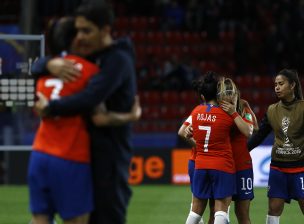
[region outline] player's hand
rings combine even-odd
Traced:
[[[134,103],[132,107],[131,112],[132,121],[136,121],[139,120],[142,114],[142,109],[140,105],[140,102],[139,97],[137,94],[135,97]]]
[[[38,92],[37,95],[38,99],[35,103],[34,109],[39,116],[42,117],[46,116],[45,108],[48,106],[49,102],[47,98],[40,92]]]
[[[236,113],[236,105],[233,104],[227,101],[222,100],[221,102],[220,100],[220,107],[226,112],[230,115],[234,113],[235,111]]]
[[[110,124],[111,123],[111,119],[109,115],[106,111],[98,111],[100,112],[96,113],[92,116],[92,120],[95,125],[100,126],[106,126]]]
[[[243,99],[241,99],[240,102],[242,103],[243,107],[250,107],[248,101],[247,101]]]
[[[51,59],[47,64],[47,68],[50,73],[56,76],[61,79],[65,82],[75,81],[80,75],[80,72],[76,65],[75,65],[73,61],[61,58],[53,58],[55,59]]]
[[[190,125],[186,127],[185,132],[186,139],[187,138],[192,138],[193,136],[193,128],[191,124]]]

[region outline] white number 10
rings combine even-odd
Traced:
[[[203,151],[206,152],[208,152],[208,145],[211,132],[211,127],[209,126],[198,126],[199,130],[203,130],[207,131],[205,138],[204,149]]]

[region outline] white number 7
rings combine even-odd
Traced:
[[[203,130],[207,131],[205,138],[204,149],[203,151],[206,152],[208,152],[208,145],[211,132],[211,127],[209,126],[198,126],[199,130]]]
[[[62,91],[63,85],[64,85],[62,80],[58,79],[48,79],[47,81],[46,79],[45,86],[48,87],[53,87],[52,94],[51,92],[50,99],[52,100],[56,99],[60,99],[60,94],[59,96],[61,89]]]

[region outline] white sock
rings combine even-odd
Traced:
[[[275,216],[267,215],[266,220],[266,224],[279,224],[279,222],[280,216]]]
[[[215,217],[214,222],[214,224],[227,224],[228,222],[227,217],[227,213],[223,211],[216,211],[214,217]]]
[[[201,216],[197,214],[194,212],[190,211],[190,212],[187,218],[186,223],[187,224],[199,224],[200,220],[201,220]]]
[[[227,215],[227,220],[229,224],[230,222],[230,205],[228,206]]]
[[[198,223],[200,224],[204,224],[203,217],[202,215],[200,222]]]

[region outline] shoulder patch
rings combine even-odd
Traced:
[[[245,117],[248,121],[252,121],[253,119],[252,120],[252,115],[249,113],[245,113]]]

